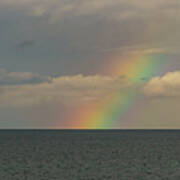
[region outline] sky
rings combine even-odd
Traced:
[[[0,128],[17,129],[25,128],[74,129],[84,128],[91,129],[175,129],[180,128],[180,5],[180,0],[113,0],[75,0],[50,0],[0,0]]]

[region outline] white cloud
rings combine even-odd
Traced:
[[[148,84],[144,87],[144,91],[146,95],[151,96],[163,96],[167,97],[176,96],[180,96],[180,71],[176,71],[174,72],[170,72],[161,77],[156,77],[152,78]]]
[[[114,77],[102,76],[98,75],[90,76],[77,75],[75,76],[64,76],[52,79],[52,82],[46,82],[38,84],[19,85],[9,86],[0,86],[0,106],[16,106],[14,107],[23,106],[28,106],[47,103],[59,103],[69,105],[74,105],[81,102],[88,101],[95,101],[102,97],[111,95],[112,93],[117,92],[133,85],[127,82],[125,78],[121,77]]]

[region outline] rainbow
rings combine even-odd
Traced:
[[[117,126],[121,120],[128,114],[129,114],[136,104],[136,102],[140,101],[141,94],[135,89],[131,89],[125,92],[118,92],[103,98],[97,102],[93,104],[84,104],[78,107],[71,120],[71,127],[79,129],[94,129],[121,128]],[[140,85],[144,83],[154,76],[158,75],[161,72],[163,72],[164,67],[167,63],[167,59],[165,55],[161,54],[136,54],[138,55],[133,55],[119,59],[120,58],[114,58],[110,63],[109,68],[105,71],[114,76],[125,76],[128,80],[130,82]]]

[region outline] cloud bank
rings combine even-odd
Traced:
[[[132,84],[128,83],[125,78],[121,77],[116,77],[102,76],[98,75],[90,76],[77,75],[75,76],[63,76],[55,78],[52,78],[51,82],[45,82],[37,84],[32,84],[16,85],[12,86],[8,85],[4,86],[0,86],[0,106],[11,106],[19,107],[32,106],[42,104],[63,104],[72,106],[83,102],[91,101],[95,101],[102,97],[111,95],[113,93],[118,92],[132,86]]]
[[[79,74],[80,75],[65,76],[53,77],[55,78],[40,76],[40,75],[28,72],[6,72],[8,71],[0,67],[0,107],[19,107],[39,105],[46,104],[63,104],[67,106],[73,106],[79,103],[97,101],[103,97],[110,96],[114,93],[124,92],[129,89],[137,87],[137,85],[130,82],[123,76],[118,76],[92,75],[86,76]],[[151,97],[175,97],[180,96],[180,71],[176,71],[174,72],[170,72],[162,76],[158,76],[151,79],[148,83],[144,84],[138,85],[138,89],[144,88],[143,89],[145,95]]]

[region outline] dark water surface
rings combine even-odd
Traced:
[[[180,130],[0,130],[0,180],[52,180],[102,180],[106,179],[125,180],[180,180]]]

